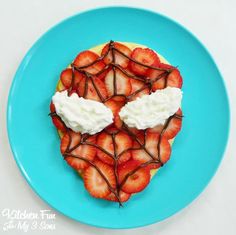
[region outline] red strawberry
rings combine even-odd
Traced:
[[[55,108],[55,106],[51,100],[50,107],[50,112],[52,113],[56,111]]]
[[[120,118],[119,113],[120,109],[124,106],[124,101],[117,101],[112,98],[113,99],[110,99],[104,103],[104,104],[112,110],[114,118],[114,123],[117,128],[121,128],[122,127],[122,123],[123,123],[121,119]]]
[[[150,79],[154,81],[152,86],[152,90],[155,91],[158,89],[162,89],[165,88],[166,79],[167,75],[165,70],[161,70],[149,69],[147,71],[147,79]],[[167,64],[161,63],[156,63],[152,66],[162,69],[169,69],[173,68],[172,66]],[[162,75],[164,76],[161,76]]]
[[[55,115],[57,116],[54,115],[52,116],[51,116],[53,124],[54,124],[57,129],[63,132],[66,132],[67,130],[67,129],[64,123],[59,116]],[[56,112],[55,106],[51,100],[50,107],[50,112],[52,113]]]
[[[132,140],[129,135],[126,134],[126,133],[120,132],[114,136],[114,141],[113,143],[112,135],[105,133],[101,133],[98,137],[97,141],[97,145],[99,146],[112,155],[113,156],[111,156],[105,152],[100,149],[98,149],[97,154],[99,158],[99,159],[108,164],[113,165],[115,160],[111,157],[114,156],[114,148],[115,146],[116,154],[119,155],[118,165],[129,160],[131,156],[130,151],[124,151],[132,147]]]
[[[66,132],[67,129],[64,123],[59,116],[52,116],[51,119],[52,117],[52,121],[55,126],[57,129],[63,131],[61,132]]]
[[[124,184],[122,183],[125,178],[129,174],[134,170],[140,165],[140,162],[133,160],[131,160],[123,164],[118,167],[118,173],[119,183],[122,184],[121,187],[122,191],[123,191],[130,194],[131,193],[136,193],[141,191],[149,184],[150,180],[150,171],[148,167],[143,167],[139,169],[134,173],[128,177]]]
[[[113,113],[113,115],[116,114],[119,109],[119,108],[117,104],[113,99],[111,99],[107,100],[104,104],[110,109],[111,109],[111,110]]]
[[[153,91],[155,91],[159,89],[164,89],[166,85],[167,86],[181,88],[182,86],[182,78],[180,74],[179,70],[170,65],[166,64],[158,64],[160,65],[156,67],[158,67],[166,69],[173,69],[173,70],[169,75],[165,75],[161,78],[157,80],[153,83],[152,88]],[[147,73],[147,78],[154,80],[160,75],[165,73],[165,71],[161,71],[152,69],[149,69]]]
[[[146,78],[147,76],[147,79],[155,80],[158,76],[166,72],[165,70],[160,70],[154,69],[149,68],[147,71]],[[174,67],[168,64],[160,63],[157,63],[153,64],[153,66],[161,69],[166,69],[166,70],[173,69]]]
[[[83,70],[89,73],[94,74],[95,74],[101,71],[105,66],[104,62],[102,61],[95,62],[93,65],[94,60],[95,61],[100,57],[95,53],[91,51],[87,50],[78,54],[75,60],[74,61],[74,65],[81,68]],[[84,68],[82,67],[89,65],[89,64],[93,64],[89,66]]]
[[[105,128],[105,131],[110,134],[116,133],[120,131],[119,130],[115,125],[113,122],[112,124],[111,124]]]
[[[85,170],[83,175],[84,183],[85,187],[92,196],[98,198],[106,198],[111,192],[108,185],[106,181],[101,175],[99,171],[93,166],[91,165]],[[113,170],[112,167],[100,161],[96,161],[96,165],[110,184],[110,186],[114,188],[116,184],[115,175]]]
[[[165,138],[170,139],[174,138],[181,129],[182,125],[182,120],[181,118],[173,117],[169,123],[167,127],[162,134]],[[164,125],[159,125],[153,128],[150,128],[146,131],[153,133],[159,133],[159,135],[164,127]],[[179,109],[176,114],[182,116],[182,112],[181,109]]]
[[[76,147],[80,142],[81,138],[81,137],[80,133],[76,133],[72,131],[68,131],[63,137],[61,141],[61,153],[64,154],[66,150],[68,150],[74,148],[74,150],[70,152],[72,154],[76,156],[85,158],[89,160],[93,160],[95,158],[96,152],[96,148],[92,146],[88,145],[80,145]],[[71,156],[69,156],[65,158],[65,159],[70,166],[77,170],[82,169],[83,169],[89,166],[89,164],[85,161],[78,158]],[[95,136],[92,136],[86,140],[88,142],[93,143],[97,142]],[[69,144],[70,144],[69,149],[67,149]]]
[[[68,131],[63,137],[61,141],[61,143],[60,147],[61,153],[65,153],[65,152],[69,146],[70,149],[71,148],[75,147],[76,145],[80,143],[81,138],[81,134],[79,133],[77,133],[73,131]],[[70,145],[70,146],[67,145],[71,144]]]
[[[80,82],[78,87],[77,92],[80,97],[84,97],[84,98],[93,100],[102,102],[101,101],[106,98],[107,98],[107,93],[106,88],[103,82],[98,78],[94,76],[95,77],[89,78],[83,77]],[[85,93],[86,88],[87,90],[87,94]],[[87,82],[87,89],[86,86],[86,80]]]
[[[75,89],[69,91],[68,89],[68,96],[70,96],[75,93],[77,94],[77,90],[73,90]]]
[[[126,68],[128,65],[129,61],[130,60],[118,52],[114,50],[115,62],[117,64],[118,64],[124,68]],[[115,48],[123,53],[127,56],[130,56],[132,52],[128,47],[120,43],[116,42],[112,45],[114,45],[114,49]],[[111,49],[108,54],[105,56],[104,61],[106,64],[110,64],[112,61],[112,54]],[[106,54],[109,48],[109,44],[106,44],[102,50],[101,56],[102,55]]]
[[[116,94],[119,95],[123,95],[127,96],[130,94],[131,90],[131,86],[129,77],[128,77],[123,73],[120,70],[116,69],[115,68],[116,80]],[[110,96],[115,94],[114,84],[114,71],[112,70],[110,70],[105,77],[105,83],[109,97]]]
[[[64,86],[64,87],[68,89],[71,85],[73,75],[72,70],[71,68],[68,68],[63,71],[62,72],[60,76],[60,79]],[[74,79],[72,88],[75,89],[77,88],[79,83],[81,79],[84,75],[75,70],[74,73]]]
[[[125,162],[129,160],[131,156],[130,150],[129,152],[128,150],[127,152],[126,150],[132,148],[133,143],[131,137],[127,134],[123,132],[119,132],[115,137],[115,143],[116,147],[117,155],[119,155],[119,158],[118,163],[120,164]]]
[[[121,202],[125,202],[128,201],[131,195],[131,194],[126,193],[122,191],[120,191],[119,194],[120,200]],[[118,200],[114,193],[111,192],[111,193],[104,198],[105,199],[111,201],[119,202],[118,201]]]
[[[140,148],[142,144],[143,145],[144,144],[145,136],[145,131],[143,130],[138,130],[134,128],[131,129],[130,127],[129,130],[133,133],[135,133],[135,137],[136,139],[133,143],[133,147],[136,148]]]
[[[142,130],[140,130],[134,127],[127,127],[129,131],[135,135],[136,135],[137,138],[140,134],[140,133],[144,133],[144,131]]]
[[[182,78],[178,69],[175,69],[168,75],[167,80],[167,86],[181,88],[182,86],[182,82],[183,84]]]
[[[112,165],[113,163],[114,165],[113,155],[114,157],[114,148],[113,144],[112,137],[111,135],[104,132],[101,132],[98,137],[97,140],[97,145],[99,146],[107,152],[110,154],[108,154],[103,151],[99,149],[97,150],[97,154],[98,158],[104,162]]]
[[[153,66],[152,65],[160,62],[159,58],[156,53],[152,50],[148,48],[135,48],[132,53],[130,57],[136,61],[149,66]],[[148,69],[147,67],[140,65],[132,61],[130,61],[130,67],[133,72],[138,75],[145,75]]]
[[[105,77],[109,70],[110,69],[105,69],[103,72],[96,76],[100,79],[100,80],[104,82]]]
[[[132,150],[132,158],[142,163],[143,163],[153,159],[151,157],[149,154],[151,154],[156,160],[158,157],[158,144],[160,136],[160,135],[156,133],[152,133],[148,132],[146,135],[145,148],[147,149],[148,153],[143,149],[137,150]],[[168,161],[170,157],[171,151],[171,147],[168,141],[165,137],[162,136],[161,138],[160,147],[160,159],[162,163],[164,163]]]
[[[134,79],[131,78],[130,81],[132,89],[131,91],[131,95],[133,94],[135,95],[131,96],[130,101],[137,99],[138,97],[142,97],[144,95],[148,95],[149,93],[149,89],[146,85],[145,87],[145,83],[141,81]]]

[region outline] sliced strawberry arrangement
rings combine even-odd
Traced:
[[[138,97],[142,97],[144,95],[148,95],[150,92],[150,90],[145,83],[139,80],[134,79],[130,79],[132,90],[131,88],[131,96],[130,101],[132,101],[138,98]],[[135,95],[132,96],[132,94],[133,94]]]
[[[132,141],[131,137],[127,134],[123,132],[120,132],[115,135],[114,134],[114,138],[111,137],[113,136],[104,132],[99,135],[97,140],[97,144],[100,148],[97,151],[97,155],[100,160],[108,164],[113,165],[115,164],[114,158],[118,159],[118,164],[121,164],[129,160],[131,156],[129,149],[132,148]]]
[[[90,78],[82,77],[79,84],[77,91],[78,95],[87,99],[89,99],[101,102],[102,100],[107,98],[107,91],[105,86],[103,82],[98,78],[94,76],[95,77]],[[87,85],[86,83],[87,81]]]
[[[159,125],[153,128],[142,130],[127,126],[120,118],[119,113],[122,107],[127,103],[155,91],[159,89],[163,89],[168,86],[182,88],[182,78],[178,69],[170,65],[161,62],[157,54],[152,50],[148,48],[136,48],[132,50],[122,43],[114,42],[110,42],[104,46],[100,55],[88,50],[82,52],[78,54],[70,68],[66,68],[60,75],[60,80],[57,90],[68,90],[69,96],[76,92],[81,97],[101,102],[109,108],[113,114],[113,123],[100,132],[92,136],[84,134],[77,133],[67,128],[62,120],[56,113],[55,106],[51,102],[50,107],[52,120],[62,137],[60,149],[63,156],[67,163],[74,169],[79,172],[84,181],[85,188],[94,197],[121,203],[129,200],[132,194],[138,193],[146,188],[151,179],[150,170],[159,168],[169,160],[171,152],[171,146],[169,141],[175,137],[181,129],[182,123],[182,112],[180,108],[176,114],[169,118],[164,125]]]
[[[112,188],[115,188],[116,181],[114,171],[112,167],[98,160],[95,164],[99,171],[92,165],[88,167],[85,171],[83,175],[84,183],[85,187],[92,196],[98,198],[104,198],[110,194],[111,192],[109,187],[108,182]]]
[[[121,95],[128,96],[130,93],[132,88],[131,85],[129,77],[128,77],[118,69],[114,69],[117,71],[115,73],[112,69],[106,74],[105,79],[105,83],[108,95],[111,96],[115,94],[117,95]]]
[[[119,192],[120,202],[124,202],[128,201],[131,195],[131,194],[126,193],[122,191]],[[111,201],[118,202],[118,200],[115,194],[113,193],[111,193],[104,198],[105,199]]]
[[[53,113],[57,110],[55,110],[55,106],[52,101],[50,104],[50,112]]]
[[[67,129],[64,123],[59,116],[55,115],[53,115],[51,116],[52,120],[52,121],[55,127],[59,130],[63,132],[66,132],[67,130]],[[50,106],[50,111],[51,113],[55,113],[56,110],[54,105],[51,101]]]
[[[125,54],[126,56],[130,56],[132,52],[128,47],[120,43],[114,41],[113,46],[116,50],[113,50],[113,51],[115,59],[115,63],[125,68],[128,66],[129,62],[129,58],[128,58],[121,54],[122,53]],[[104,61],[106,64],[110,64],[112,61],[113,60],[112,51],[110,50],[109,49],[110,43],[106,44],[102,50],[101,54],[102,56],[107,55],[104,57]],[[121,53],[117,52],[118,49]],[[108,51],[109,50],[109,53]]]
[[[66,132],[67,128],[66,130],[66,127],[64,123],[59,116],[52,116],[52,121],[56,128],[59,130],[63,132]]]
[[[148,48],[135,48],[132,53],[131,56],[131,57],[134,61],[130,61],[130,67],[133,72],[138,75],[146,75],[147,70],[148,72],[148,67],[146,67],[137,63],[138,62],[139,62],[145,65],[152,66],[152,65],[160,63],[160,60],[156,53],[152,50]],[[137,62],[134,62],[135,60]]]
[[[125,102],[126,101],[122,100],[120,101],[113,98],[111,99],[110,99],[104,103],[106,106],[112,110],[114,118],[114,123],[115,127],[119,128],[118,129],[122,127],[122,123],[123,123],[121,119],[120,118],[119,113],[120,109],[124,106]]]
[[[149,69],[147,72],[147,79],[151,79],[151,80],[155,81],[152,86],[152,90],[155,91],[159,89],[164,89],[166,86],[173,87],[181,88],[182,86],[182,78],[178,69],[170,65],[162,63],[158,64],[155,64],[158,68],[163,69],[167,69],[167,70],[171,69],[172,71],[168,74],[166,74],[166,72],[162,70]]]
[[[103,132],[98,136],[97,141],[97,145],[103,149],[97,149],[97,155],[99,159],[108,164],[113,165],[114,163],[114,158],[113,160],[114,153],[114,149],[112,137],[111,135],[104,132]]]
[[[149,168],[145,167],[138,169],[139,165],[140,167],[140,162],[132,160],[129,161],[119,166],[118,169],[119,182],[121,185],[121,190],[129,194],[139,192],[141,191],[149,184],[150,180],[150,172]],[[126,179],[125,183],[123,180],[126,178]]]
[[[62,83],[66,89],[70,88],[72,86],[73,89],[77,89],[79,83],[82,77],[83,79],[84,75],[75,70],[73,72],[71,68],[66,68],[68,69],[63,70],[60,76],[60,79]],[[72,83],[73,81],[73,85]]]
[[[95,53],[91,51],[87,50],[78,54],[75,60],[74,61],[74,65],[80,68],[81,68],[81,70],[85,71],[91,74],[96,74],[102,70],[105,66],[105,63],[101,60],[97,61],[99,57],[96,53]],[[91,66],[88,66],[89,65]]]
[[[84,169],[89,166],[89,162],[80,159],[80,157],[82,157],[88,160],[92,160],[95,158],[96,152],[96,148],[92,146],[88,145],[80,145],[81,135],[80,133],[76,133],[72,131],[68,131],[63,137],[61,141],[61,147],[60,145],[61,153],[63,154],[67,153],[69,150],[73,150],[69,152],[72,156],[68,155],[67,154],[65,159],[70,166],[77,170]],[[95,144],[94,143],[96,142],[96,138],[95,136],[91,136],[91,137],[87,139],[87,142]]]
[[[177,117],[173,117],[168,123],[167,127],[163,130],[165,124],[163,125],[159,125],[153,128],[149,128],[147,131],[151,133],[156,133],[161,134],[162,130],[163,132],[162,136],[163,136],[168,139],[173,139],[178,133],[181,129],[182,125],[182,120],[181,115],[182,117],[182,112],[180,108],[176,113],[179,116]]]
[[[166,137],[161,136],[157,133],[152,133],[148,132],[146,135],[145,144],[145,149],[132,150],[132,158],[135,160],[141,162],[139,163],[144,163],[153,159],[152,158],[150,155],[155,156],[155,159],[158,159],[159,156],[161,163],[165,163],[169,160],[171,152],[171,147]],[[140,139],[143,144],[144,142],[141,137]],[[136,148],[138,144],[136,142],[135,146]],[[160,140],[159,149],[158,147],[158,144]],[[157,166],[157,167],[161,165],[159,164],[155,165]],[[158,150],[158,148],[159,150],[160,148],[160,154]],[[147,151],[144,150],[146,149]]]
[[[167,86],[181,88],[182,86],[183,81],[182,80],[182,76],[180,74],[179,70],[175,68],[168,76],[167,79]]]

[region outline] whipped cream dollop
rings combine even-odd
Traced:
[[[119,115],[122,120],[130,127],[134,127],[138,129],[142,129],[151,128],[155,127],[157,125],[164,124],[167,119],[176,112],[180,108],[182,97],[182,93],[181,89],[173,87],[167,87],[167,88],[155,91],[149,95],[145,95],[133,101],[129,102],[120,110]]]
[[[57,115],[61,117],[66,126],[76,132],[92,134],[99,132],[109,125],[113,122],[113,112],[102,103],[92,100],[82,98],[84,97],[79,97],[75,92],[69,97],[66,90],[61,92],[56,92],[54,96],[52,97],[52,101],[55,106],[56,111]]]

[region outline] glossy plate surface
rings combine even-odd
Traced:
[[[160,221],[174,214],[192,202],[203,190],[214,174],[222,158],[228,137],[229,125],[229,109],[227,95],[222,78],[214,62],[202,45],[194,36],[181,26],[169,19],[156,13],[138,9],[118,7],[112,7],[93,10],[76,15],[62,22],[51,29],[38,40],[26,55],[17,71],[10,91],[7,116],[9,139],[16,162],[30,185],[39,196],[51,206],[62,213],[78,221],[95,226],[111,228],[131,228],[145,225]],[[178,66],[184,79],[183,93],[184,97],[182,106],[184,114],[183,127],[174,144],[171,160],[159,171],[145,191],[134,196],[123,208],[119,208],[118,204],[92,198],[84,188],[81,178],[64,162],[59,150],[60,141],[48,115],[49,111],[49,104],[61,71],[71,62],[79,52],[110,40],[127,41],[143,44],[159,52],[172,64]]]

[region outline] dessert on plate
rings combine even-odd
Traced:
[[[66,68],[62,72],[50,105],[50,114],[53,123],[57,129],[61,140],[60,150],[65,160],[83,179],[85,187],[91,196],[115,202],[121,204],[129,200],[132,195],[140,192],[147,187],[153,175],[170,159],[171,151],[171,145],[175,137],[181,129],[182,121],[181,101],[182,97],[182,78],[178,69],[170,64],[160,55],[151,49],[139,44],[111,41],[105,44],[80,52],[71,64]]]

